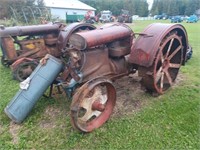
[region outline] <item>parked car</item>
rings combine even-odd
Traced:
[[[164,19],[164,20],[168,19],[168,15],[164,13],[160,15],[155,15],[154,18],[155,19],[159,20]]]
[[[185,21],[188,23],[196,23],[198,21],[198,17],[196,15],[192,15]]]
[[[182,16],[174,16],[172,17],[171,18],[171,23],[179,23],[183,21],[181,17]]]
[[[162,15],[155,15],[154,18],[155,19],[159,20],[162,19]]]

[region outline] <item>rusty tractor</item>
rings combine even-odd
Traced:
[[[118,16],[118,22],[125,23],[132,23],[132,17],[129,12],[130,11],[126,10],[122,9],[121,12],[120,16]]]
[[[57,47],[58,43],[58,38],[60,31],[67,25],[65,25],[61,23],[48,23],[50,24],[35,25],[27,26],[7,27],[1,26],[0,29],[0,44],[2,52],[1,63],[5,66],[10,66],[13,74],[14,79],[21,81],[25,80],[32,72],[36,67],[38,64],[40,59],[44,57],[46,54],[50,54],[56,57],[60,57],[61,53]],[[94,29],[95,27],[89,24],[83,24],[79,25],[74,25],[77,27],[74,27],[75,32],[78,30],[90,29]]]
[[[1,59],[2,64],[5,66],[11,66],[14,78],[20,81],[21,81],[27,78],[36,67],[38,65],[38,61],[48,53],[55,56],[60,56],[59,52],[56,47],[56,43],[59,31],[61,24],[48,24],[46,25],[30,26],[12,27],[8,27],[6,28],[2,26],[0,32],[1,43],[1,47],[3,55]]]
[[[164,24],[158,23],[152,24],[146,27],[143,32],[136,37],[136,33],[133,32],[130,27],[125,24],[119,23],[109,23],[97,28],[87,25],[79,23],[75,23],[65,27],[59,33],[56,44],[58,51],[62,53],[60,59],[63,62],[64,66],[62,70],[57,77],[54,82],[57,86],[61,86],[67,95],[72,98],[70,109],[71,122],[74,128],[82,132],[90,132],[104,124],[109,118],[113,111],[116,101],[116,90],[112,82],[120,78],[121,77],[136,73],[142,78],[142,83],[146,88],[148,92],[162,94],[172,86],[176,79],[181,65],[185,64],[188,42],[186,30],[181,24]],[[45,68],[46,57],[44,57],[41,61]],[[27,94],[31,94],[31,92],[27,92]],[[30,77],[28,82],[31,82]]]
[[[67,49],[65,44],[59,43],[59,47],[63,52],[62,59],[65,64],[65,69],[60,75],[57,82],[61,85],[67,94],[73,98],[70,108],[71,112],[71,120],[73,127],[83,132],[90,132],[104,124],[109,118],[115,105],[116,99],[116,91],[112,82],[121,77],[137,72],[140,77],[142,77],[142,82],[148,91],[155,93],[162,94],[173,85],[178,74],[180,67],[185,63],[188,44],[187,34],[185,28],[179,24],[162,24],[158,23],[152,24],[145,28],[143,32],[136,38],[136,34],[125,24],[116,23],[114,24],[107,24],[94,30],[82,32],[77,32],[69,36]]]

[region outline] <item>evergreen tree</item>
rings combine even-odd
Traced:
[[[200,8],[200,1],[198,0],[154,0],[153,5],[151,10],[151,14],[154,15],[162,14],[163,13],[167,13],[169,15],[189,15],[194,14],[196,10]]]
[[[98,13],[104,10],[110,10],[113,14],[117,16],[120,15],[121,11],[121,9],[128,10],[130,12],[130,16],[131,15],[148,16],[148,4],[146,0],[79,0],[81,1],[95,8],[96,8],[96,13]]]

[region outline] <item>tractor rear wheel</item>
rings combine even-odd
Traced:
[[[90,132],[97,128],[98,128],[104,124],[109,118],[112,113],[114,107],[116,102],[116,92],[114,87],[110,81],[108,80],[102,79],[98,80],[100,79],[95,80],[95,79],[86,83],[77,91],[73,97],[73,100],[70,108],[71,112],[71,122],[74,128],[77,129],[82,132]]]
[[[176,32],[171,32],[164,38],[163,38],[159,47],[159,50],[157,54],[154,62],[152,66],[147,68],[143,67],[139,68],[139,70],[143,75],[142,82],[147,89],[147,90],[152,92],[154,93],[163,94],[167,89],[171,87],[173,83],[174,83],[177,76],[180,68],[182,64],[183,52],[183,47],[181,39],[182,38],[178,36]]]
[[[14,71],[13,70],[13,75],[14,79],[15,79],[21,82],[22,81],[23,81],[28,77],[29,77],[36,67],[37,67],[38,63],[34,62],[21,62],[23,63],[19,64],[19,67],[18,65]]]

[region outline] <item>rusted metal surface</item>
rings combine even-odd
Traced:
[[[85,30],[85,31],[89,30],[93,30],[97,28],[93,25],[86,23],[74,23],[72,24],[71,24],[67,26],[62,30],[61,31],[59,34],[57,43],[58,49],[63,50],[68,46],[69,36],[70,38],[71,34],[77,32]]]
[[[2,63],[6,66],[9,65],[13,65],[11,66],[14,76],[19,77],[19,75],[15,75],[19,72],[16,73],[17,67],[21,67],[20,66],[21,63],[30,64],[32,66],[31,62],[38,61],[47,54],[50,54],[56,57],[60,57],[61,55],[61,50],[58,49],[57,45],[58,37],[60,30],[65,27],[65,25],[60,23],[57,23],[53,24],[37,25],[29,26],[11,27],[1,28],[0,31],[1,45],[3,53],[2,59]],[[35,60],[28,63],[27,62],[30,58],[30,60],[35,59]],[[20,79],[16,78],[17,80],[21,80],[21,77]]]
[[[19,65],[23,62],[37,62],[37,60],[27,57],[23,57],[17,60],[10,66],[12,71],[16,70]]]
[[[70,107],[71,113],[71,122],[74,127],[78,129],[82,132],[90,132],[97,128],[98,128],[108,120],[113,111],[116,101],[116,91],[112,83],[104,78],[97,78],[86,83],[81,87],[73,97],[73,99],[72,103]]]
[[[84,83],[85,82],[93,78],[100,76],[106,76],[111,78],[116,76],[120,76],[122,74],[128,74],[129,71],[127,67],[128,64],[127,63],[123,57],[116,60],[112,59],[110,59],[108,54],[108,50],[107,48],[103,48],[101,49],[96,49],[88,52],[84,52],[84,57],[83,64],[81,64],[82,68],[80,70],[82,73],[84,78],[83,79]]]
[[[5,56],[6,54],[9,59],[9,61],[15,60],[17,57],[17,55],[15,47],[13,41],[11,37],[7,37],[5,38],[1,38],[1,43],[2,41],[1,46],[2,44],[2,49],[4,50]]]
[[[124,38],[131,37],[133,31],[128,28],[121,26],[111,26],[113,27],[101,29],[97,30],[95,30],[87,32],[82,32],[73,34],[70,38],[70,42],[75,48],[79,50],[83,50],[90,47],[96,46],[107,43],[112,42],[116,40],[120,40]]]
[[[39,25],[23,26],[9,27],[1,28],[0,31],[0,37],[18,36],[32,35],[45,34],[52,32],[59,32],[60,26],[63,24],[59,23],[55,23],[57,24],[45,24]]]
[[[38,63],[39,62],[33,61],[23,61],[23,62],[19,64],[15,70],[13,70],[13,77],[17,79],[22,82],[23,81],[27,79],[35,69],[37,67]]]
[[[173,85],[178,74],[179,69],[184,62],[185,49],[188,45],[187,40],[187,35],[185,30],[181,25],[155,24],[148,26],[142,34],[136,39],[134,33],[130,28],[123,24],[109,24],[91,31],[79,32],[72,34],[69,38],[69,46],[67,49],[67,54],[70,59],[69,64],[66,68],[63,74],[65,82],[63,86],[65,90],[73,95],[73,99],[71,107],[71,117],[73,126],[80,131],[85,132],[90,132],[96,128],[101,126],[107,118],[103,114],[107,106],[103,103],[104,99],[99,89],[100,86],[105,84],[95,84],[99,77],[103,79],[115,80],[121,77],[137,71],[142,78],[142,82],[148,90],[154,93],[162,94]],[[75,79],[71,73],[72,70],[80,79]],[[111,102],[109,108],[113,109],[112,104]],[[105,117],[101,120],[101,114]],[[77,86],[81,88],[74,90]],[[82,116],[78,116],[81,111]],[[114,91],[112,88],[108,91]],[[74,95],[71,91],[75,92]]]
[[[13,75],[13,78],[19,80],[17,81],[22,81],[24,80],[31,75],[31,74],[37,66],[38,64],[38,60],[31,58],[27,57],[23,57],[18,59],[10,66],[10,67],[12,71]]]
[[[143,67],[139,68],[139,75],[143,77],[143,83],[147,89],[151,91],[151,92],[155,92],[161,94],[163,94],[168,88],[172,86],[175,81],[176,78],[180,67],[181,67],[183,60],[183,47],[181,39],[177,34],[176,32],[172,32],[162,41],[162,45],[160,45],[160,50],[156,56],[155,60],[152,66],[150,67]]]
[[[132,63],[142,66],[149,67],[152,65],[158,52],[162,41],[164,37],[165,37],[171,32],[176,31],[178,36],[182,37],[183,49],[183,58],[185,59],[187,47],[188,47],[188,43],[187,34],[185,29],[182,25],[178,24],[166,24],[156,23],[150,25],[143,31],[142,35],[138,37],[136,41],[132,46],[131,50],[131,54],[129,58],[129,62]]]
[[[142,77],[142,82],[148,91],[155,92],[162,95],[166,90],[172,86],[178,74],[180,67],[184,64],[186,51],[188,47],[187,33],[182,25],[176,24],[153,24],[148,26],[138,38],[135,38],[135,34],[127,25],[118,23],[105,25],[96,29],[93,25],[82,23],[74,23],[62,29],[59,35],[52,33],[45,34],[44,36],[37,39],[27,39],[20,41],[16,41],[24,51],[20,51],[16,54],[22,54],[17,58],[21,58],[13,63],[12,67],[20,73],[17,74],[22,74],[21,77],[27,76],[32,70],[34,66],[33,64],[35,59],[47,53],[60,57],[60,58],[65,65],[55,83],[62,86],[68,96],[73,98],[70,108],[72,125],[78,130],[82,132],[90,132],[104,124],[109,118],[112,113],[116,100],[116,91],[111,81],[117,80],[118,78],[129,75],[138,71],[138,75]],[[44,57],[40,62],[44,65],[46,61]],[[17,67],[21,62],[24,63],[21,68]],[[31,67],[27,67],[27,63],[29,63],[32,62]]]

